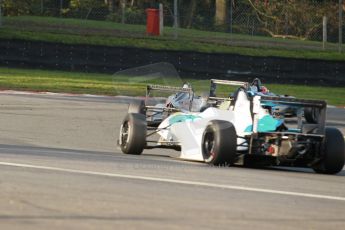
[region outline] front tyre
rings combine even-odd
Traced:
[[[120,147],[123,153],[127,154],[136,155],[140,155],[143,151],[146,145],[146,137],[147,127],[146,116],[142,114],[136,113],[128,113],[124,119],[120,129],[119,144]]]
[[[233,165],[236,159],[237,140],[237,136],[235,128],[231,122],[219,120],[214,120],[209,122],[203,134],[202,143],[202,152],[205,162],[214,165]]]
[[[146,111],[145,102],[142,100],[138,101],[134,101],[129,104],[128,111],[129,115],[131,113],[137,113],[146,115]]]
[[[326,127],[325,134],[325,138],[324,151],[322,159],[320,163],[314,167],[313,166],[314,171],[318,173],[329,174],[335,174],[339,172],[343,169],[345,161],[345,155],[344,138],[342,134],[338,129]]]

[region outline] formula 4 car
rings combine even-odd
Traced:
[[[128,80],[128,84],[139,83],[147,83],[145,99],[140,99],[132,100],[128,109],[128,113],[139,113],[145,115],[148,126],[156,127],[167,117],[173,113],[178,112],[199,112],[201,107],[206,105],[207,98],[205,97],[197,96],[188,82],[184,82],[180,77],[178,72],[173,65],[169,63],[162,62],[160,63],[156,63],[123,70],[116,72],[113,76],[115,86],[117,86],[119,78],[123,78]],[[180,84],[182,87],[175,87]],[[127,94],[126,96],[135,96]],[[155,81],[155,85],[151,83]]]
[[[211,97],[215,97],[216,93],[217,85],[241,85],[246,89],[248,96],[252,97],[256,95],[263,96],[277,97],[284,98],[296,98],[288,95],[280,95],[270,92],[266,87],[262,85],[260,78],[255,78],[252,83],[247,82],[231,81],[223,80],[211,79],[210,89],[210,93]],[[273,102],[268,102],[262,106],[269,109],[271,114],[276,117],[292,117],[296,116],[299,108],[293,105],[274,104]],[[304,116],[308,123],[317,123],[319,113],[316,108],[305,107],[303,113]],[[231,97],[235,94],[233,93],[228,97]]]
[[[147,85],[146,94],[145,100],[134,101],[130,104],[128,109],[128,113],[139,113],[145,115],[148,126],[152,127],[156,127],[166,118],[172,114],[178,112],[188,113],[191,112],[199,112],[202,107],[206,105],[207,99],[203,97],[196,96],[189,83],[184,83],[182,87],[167,86],[157,85]],[[170,94],[167,99],[161,98],[150,98],[152,91],[167,93],[171,93]]]
[[[201,161],[214,165],[227,165],[242,164],[246,166],[258,165],[263,166],[295,166],[312,168],[316,173],[334,174],[340,172],[344,165],[344,139],[339,129],[325,127],[326,101],[317,100],[308,100],[257,94],[253,95],[248,94],[248,83],[244,82],[216,80],[212,82],[239,86],[238,90],[228,97],[218,98],[210,92],[208,99],[208,107],[197,112],[189,111],[176,111],[163,118],[156,126],[150,124],[147,119],[147,115],[140,112],[129,110],[121,125],[118,144],[124,154],[141,154],[144,149],[167,148],[181,151],[180,158],[188,160]],[[278,106],[288,106],[296,108],[296,116],[292,118],[286,118],[282,116],[274,116],[269,105]],[[305,109],[310,109],[318,113],[316,122],[309,122],[303,116]]]

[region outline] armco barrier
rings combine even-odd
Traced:
[[[203,79],[214,78],[245,80],[250,80],[256,77],[261,77],[264,82],[271,83],[283,83],[338,86],[345,86],[345,62],[337,61],[309,60],[299,59],[268,57],[259,57],[245,56],[233,54],[214,54],[191,52],[155,50],[120,47],[92,46],[88,45],[74,45],[54,43],[30,41],[16,40],[0,40],[0,65],[5,67],[28,68],[33,68],[89,72],[112,73],[125,69],[158,62],[168,62],[173,64],[178,70],[182,77],[197,78]]]

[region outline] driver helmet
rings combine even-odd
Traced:
[[[265,94],[269,93],[269,89],[268,91],[267,87],[263,86],[261,86],[260,91],[261,93]]]
[[[191,88],[191,84],[187,82],[184,82],[182,88],[186,89]]]

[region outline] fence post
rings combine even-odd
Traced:
[[[178,27],[178,0],[174,0],[174,37],[177,38],[178,38],[178,31],[177,33]]]
[[[229,13],[230,21],[229,25],[230,23],[230,29],[229,27],[230,31],[230,34],[232,34],[233,26],[233,0],[230,0]]]
[[[323,50],[325,50],[327,41],[327,18],[325,15],[323,18]]]
[[[125,0],[121,0],[121,15],[122,13],[121,18],[121,23],[124,24],[125,24],[126,18],[125,16],[126,12],[126,2]]]
[[[343,3],[343,0],[339,0],[339,40],[338,38],[339,45],[338,49],[341,54],[342,51],[342,34],[343,18],[343,11],[342,7]]]
[[[62,16],[62,12],[63,4],[63,0],[60,0],[60,7],[59,14],[61,18]]]
[[[163,5],[161,2],[159,5],[159,15],[160,29],[160,33],[161,37],[163,35],[164,25],[164,13],[163,9],[164,11]]]
[[[0,27],[2,27],[2,0],[0,0]]]

